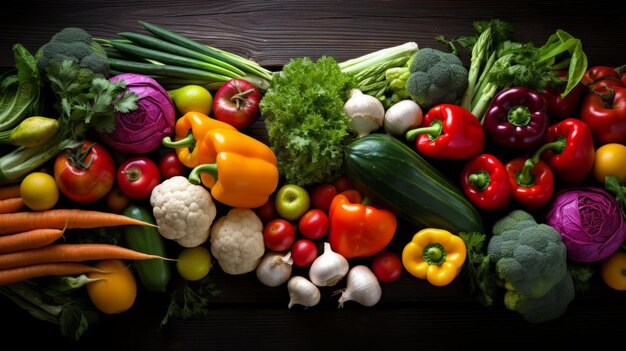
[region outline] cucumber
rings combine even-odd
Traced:
[[[127,247],[131,249],[145,253],[166,257],[165,241],[158,231],[155,227],[141,226],[124,226],[123,231],[124,239]],[[133,262],[142,285],[149,291],[161,292],[165,292],[171,277],[171,269],[168,261],[164,260],[157,259],[153,260],[137,260]],[[143,207],[135,205],[131,205],[122,213],[126,216],[153,224],[155,224],[155,220],[152,214]]]
[[[477,231],[484,233],[481,215],[464,195],[459,188],[407,145],[396,138],[387,134],[377,133],[360,138],[348,145],[345,151],[345,172],[359,191],[377,204],[391,211],[409,224],[421,228],[435,228],[448,230],[453,233]]]

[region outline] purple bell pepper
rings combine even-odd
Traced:
[[[483,120],[483,127],[486,134],[491,140],[502,146],[524,150],[530,150],[540,145],[545,139],[549,125],[549,118],[545,99],[539,92],[523,87],[512,87],[502,91],[493,98]]]

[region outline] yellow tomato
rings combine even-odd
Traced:
[[[610,287],[616,290],[622,291],[626,290],[626,252],[622,251],[618,251],[603,260],[600,270],[603,281]]]
[[[26,176],[22,181],[20,185],[20,194],[26,206],[35,211],[42,211],[50,209],[55,206],[59,198],[59,191],[56,183],[54,177],[44,172],[33,172]]]
[[[196,246],[198,247],[182,249],[177,261],[176,266],[179,273],[183,278],[189,281],[195,281],[204,278],[209,272],[212,266],[211,260],[211,256],[207,248],[203,246]]]
[[[93,304],[102,312],[106,314],[117,314],[128,310],[134,304],[137,293],[137,285],[135,277],[131,269],[130,265],[119,259],[101,260],[95,266],[104,272],[97,272],[89,273],[88,277],[92,279],[103,279],[87,284],[87,292]]]
[[[626,146],[618,143],[610,143],[601,146],[596,150],[593,169],[592,171],[593,175],[597,181],[604,183],[605,176],[615,176],[619,178],[620,182],[626,181]]]

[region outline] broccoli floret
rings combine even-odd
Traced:
[[[51,37],[49,42],[43,45],[36,53],[37,62],[39,69],[43,72],[48,65],[53,61],[71,60],[77,63],[82,67],[102,76],[108,79],[110,72],[110,67],[105,50],[98,43],[94,41],[90,34],[81,28],[73,27],[66,27]]]
[[[468,71],[462,64],[461,60],[457,56],[453,54],[430,48],[424,48],[416,52],[409,67],[410,76],[406,81],[406,89],[412,99],[424,108],[430,108],[438,104],[445,103],[454,103],[461,97],[465,90],[467,85]]]
[[[573,285],[571,275],[567,268],[567,262],[566,249],[558,232],[551,226],[544,224],[538,224],[531,215],[522,210],[515,210],[495,223],[493,227],[493,235],[488,244],[487,251],[491,261],[495,263],[496,274],[507,289],[505,296],[505,307],[517,311],[530,321],[542,321],[558,317],[564,312],[567,305],[573,298]],[[541,305],[542,303],[554,303],[558,306]]]

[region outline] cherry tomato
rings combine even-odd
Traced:
[[[212,267],[211,256],[209,250],[203,246],[195,246],[197,247],[183,249],[179,255],[176,264],[177,270],[183,279],[190,281],[196,281],[205,277],[210,271]]]
[[[301,239],[296,241],[291,248],[291,255],[294,265],[300,267],[306,267],[311,265],[318,255],[318,249],[316,245],[312,240],[308,239]]]
[[[355,189],[349,189],[339,193],[342,195],[346,196],[350,202],[350,203],[357,204],[362,204],[363,202],[363,197],[360,192]]]
[[[54,164],[54,177],[60,191],[70,200],[81,203],[87,203],[94,202],[101,199],[112,189],[115,179],[115,164],[111,153],[103,146],[92,141],[86,140],[78,147],[73,149],[67,149],[57,155]]]
[[[328,232],[329,226],[329,218],[325,212],[319,209],[310,209],[300,218],[298,226],[300,234],[306,238],[311,239],[318,239],[323,237]]]
[[[340,193],[346,190],[354,189],[352,182],[347,176],[343,175],[337,178],[333,183],[338,193]]]
[[[108,208],[112,211],[116,213],[120,213],[124,211],[130,204],[130,199],[122,192],[118,186],[114,186],[112,190],[105,196],[105,202]]]
[[[218,89],[213,100],[213,110],[216,119],[229,124],[238,129],[242,129],[248,127],[259,119],[260,115],[259,103],[261,99],[261,94],[258,88],[254,85],[246,80],[233,78],[229,80]]]
[[[149,198],[152,191],[160,182],[160,178],[159,169],[155,162],[144,156],[134,156],[122,162],[117,172],[117,183],[121,191],[127,196],[132,199],[145,199]]]
[[[264,228],[263,235],[265,246],[272,251],[284,251],[290,248],[295,239],[295,228],[289,221],[277,218],[279,219],[274,219],[267,223]]]
[[[401,260],[399,256],[393,252],[387,251],[382,251],[375,255],[372,262],[372,270],[375,275],[380,282],[392,282],[398,279],[401,275],[403,269],[403,265]]]
[[[254,209],[254,211],[261,220],[263,223],[267,223],[273,219],[275,218],[276,212],[275,206],[274,203],[274,199],[270,198],[269,198],[267,202],[265,204],[260,207]]]
[[[50,209],[55,206],[59,198],[59,190],[54,178],[49,174],[42,172],[32,172],[25,177],[21,182],[20,187],[20,196],[27,207],[35,211],[42,211]]]
[[[168,179],[175,176],[182,176],[185,172],[185,167],[179,159],[175,151],[167,151],[160,157],[158,162],[159,170],[160,174],[163,179]]]
[[[311,191],[311,204],[313,208],[319,209],[325,212],[328,212],[331,203],[334,196],[338,193],[336,187],[331,183],[323,183],[315,186]]]

